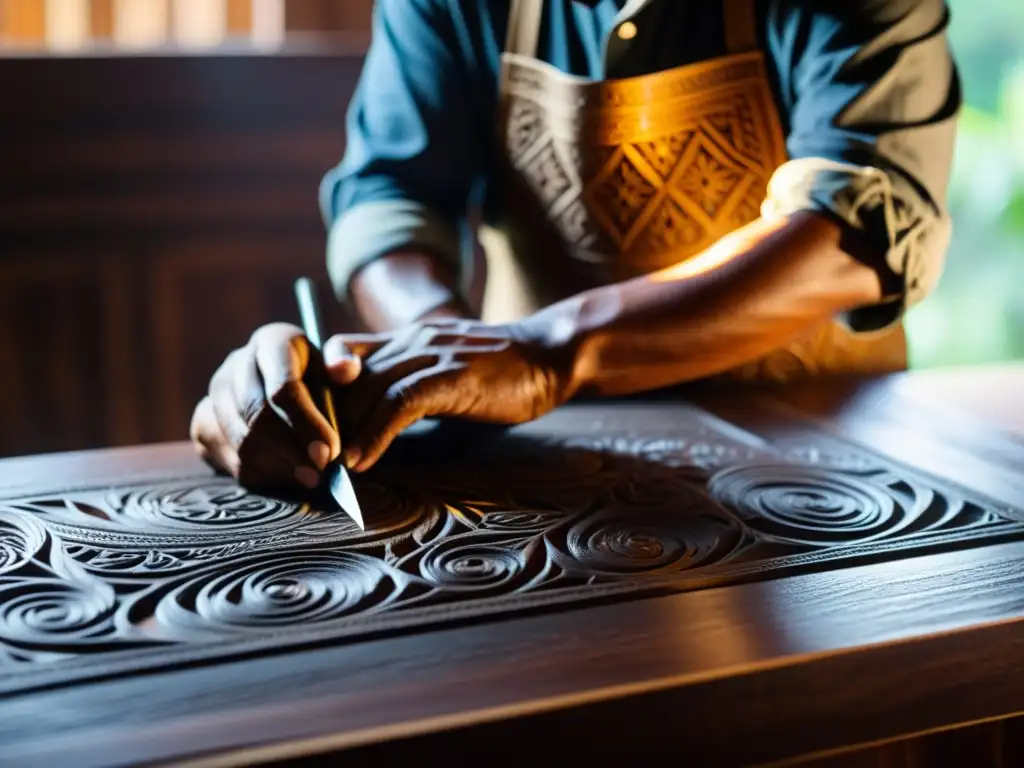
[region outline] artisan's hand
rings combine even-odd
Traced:
[[[198,405],[193,416],[190,433],[199,453],[210,463],[250,486],[285,487],[299,485],[312,488],[317,485],[321,470],[340,453],[340,438],[316,405],[320,399],[305,382],[319,367],[319,356],[298,327],[281,322],[257,329],[247,345],[231,353],[212,377],[208,394]],[[332,366],[331,377],[336,384],[352,382],[359,374],[360,359],[335,352],[340,359]]]
[[[525,423],[542,415],[570,398],[570,364],[565,353],[518,324],[490,325],[472,320],[440,320],[420,322],[401,330],[382,334],[333,336],[324,346],[324,360],[335,383],[344,383],[351,368],[350,354],[362,356],[363,375],[337,400],[343,422],[348,426],[343,459],[352,470],[364,471],[373,465],[400,432],[422,418],[440,416],[503,424]]]

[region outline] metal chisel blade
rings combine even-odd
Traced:
[[[355,494],[350,476],[343,465],[336,463],[328,468],[329,478],[329,489],[332,496],[341,509],[352,518],[361,531],[365,531],[365,525],[361,509]]]
[[[296,280],[294,287],[305,334],[314,348],[322,350],[324,339],[324,329],[316,296],[315,286],[309,278],[302,277]],[[365,531],[364,519],[348,472],[339,461],[327,467],[329,492],[341,509],[352,518],[360,530]],[[322,400],[326,416],[333,430],[338,431],[338,422],[330,386],[324,385],[322,395]]]

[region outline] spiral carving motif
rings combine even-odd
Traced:
[[[114,633],[113,615],[116,608],[115,592],[110,586],[98,581],[83,584],[56,578],[37,578],[17,582],[0,587],[0,639],[22,646],[60,647],[66,645],[86,643]]]
[[[515,588],[525,570],[525,553],[499,543],[487,543],[455,537],[441,540],[412,558],[421,577],[433,586],[459,591],[483,591],[494,592],[509,591]]]
[[[385,604],[395,595],[396,585],[391,572],[380,559],[353,552],[331,551],[294,551],[271,554],[201,574],[179,584],[162,597],[155,611],[157,622],[163,631],[187,636],[215,634],[255,632],[329,622],[366,608]]]
[[[602,514],[589,516],[569,528],[563,538],[549,532],[548,537],[557,553],[558,564],[568,572],[591,576],[618,577],[642,574],[659,575],[682,572],[723,560],[740,545],[742,538],[740,529],[727,518],[701,514],[671,514],[666,509],[630,515]]]
[[[913,521],[913,513],[899,504],[890,493],[858,475],[818,466],[766,462],[749,464],[723,471],[710,479],[708,490],[712,496],[742,516],[751,528],[777,541],[818,546],[827,546],[850,542],[867,542],[896,534]]]
[[[153,530],[176,532],[204,530],[225,532],[257,526],[268,526],[290,520],[300,513],[301,505],[249,493],[234,483],[225,479],[208,481],[200,486],[194,481],[175,483],[110,494],[108,504],[113,514],[125,525]]]
[[[197,644],[203,654],[288,646],[307,631],[324,638],[357,637],[462,616],[581,601],[663,585],[687,590],[697,579],[721,582],[791,568],[932,547],[997,535],[1024,535],[1024,527],[986,500],[896,467],[884,458],[835,439],[786,438],[775,443],[725,427],[694,407],[673,405],[650,419],[657,406],[586,410],[575,416],[551,415],[516,432],[487,435],[485,440],[452,439],[444,452],[423,440],[414,452],[355,479],[369,526],[362,532],[340,511],[248,494],[227,479],[187,478],[145,485],[48,490],[31,499],[21,495],[0,505],[0,693],[20,688],[23,674],[62,677],[55,660],[87,669],[98,656],[104,669],[132,669],[136,658],[189,660]]]

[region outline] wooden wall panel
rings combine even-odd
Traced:
[[[351,0],[347,2],[338,4],[342,28],[348,30],[358,31],[369,30],[371,26],[373,0]]]
[[[114,0],[92,0],[91,4],[91,33],[93,38],[102,40],[109,39],[113,36],[114,26]]]
[[[300,273],[316,276],[326,285],[325,234],[317,202],[319,180],[343,155],[345,110],[361,66],[361,53],[336,50],[301,55],[52,59],[0,59],[0,93],[47,93],[47,98],[0,100],[0,326],[0,456],[174,439],[186,436],[190,412],[217,363],[261,323],[293,318],[291,280]]]
[[[41,43],[45,38],[45,0],[0,0],[0,39],[4,39],[21,44],[30,44]]]
[[[261,240],[222,237],[175,243],[154,258],[149,272],[152,320],[149,326],[154,401],[159,403],[157,431],[171,439],[187,439],[189,418],[194,406],[206,391],[206,383],[229,350],[245,344],[255,327],[252,320],[299,322],[291,285],[298,276],[307,275],[317,278],[321,289],[321,301],[327,306],[330,300],[323,254],[323,239],[312,234],[306,237],[299,235]],[[218,307],[217,333],[210,335],[210,307]]]
[[[334,0],[286,0],[286,26],[289,31],[303,32],[318,31],[337,31],[364,32],[370,28],[370,19],[372,11],[373,0],[345,0],[341,3]]]
[[[253,0],[227,0],[227,28],[230,35],[243,35],[248,33],[252,29],[253,9]]]
[[[0,280],[0,358],[5,362],[0,392],[0,455],[51,450],[56,442],[80,446],[99,441],[106,444],[133,443],[141,437],[135,405],[138,395],[137,365],[125,365],[135,357],[136,349],[132,342],[131,286],[125,275],[125,265],[100,251],[84,259],[71,249],[57,253],[38,252],[3,262]]]

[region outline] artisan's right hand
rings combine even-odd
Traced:
[[[286,323],[274,323],[258,329],[245,346],[230,353],[211,379],[208,395],[196,406],[190,429],[191,437],[200,455],[215,467],[230,474],[247,486],[286,488],[290,486],[315,487],[325,466],[340,454],[340,438],[316,405],[321,399],[307,385],[308,373],[316,373],[321,364],[319,354],[308,341],[300,328]],[[360,359],[354,356],[333,362],[330,377],[335,385],[354,381],[360,371]]]

